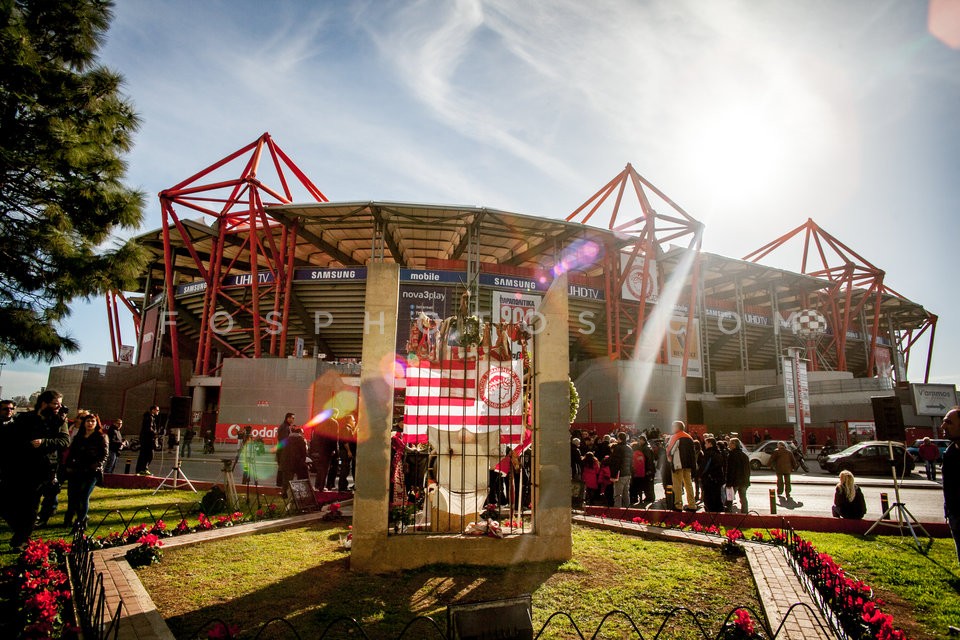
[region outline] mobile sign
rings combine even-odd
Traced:
[[[918,416],[927,416],[942,417],[953,407],[957,405],[956,385],[948,384],[911,384],[911,389],[915,411]]]

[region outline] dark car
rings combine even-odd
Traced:
[[[937,446],[940,452],[940,458],[941,460],[947,448],[950,445],[951,441],[947,439],[935,439],[931,438],[931,442]],[[915,461],[919,461],[918,450],[923,441],[922,439],[917,439],[912,446],[907,448],[907,452],[912,456]]]
[[[887,476],[890,472],[889,458],[890,448],[888,441],[866,441],[855,444],[840,452],[827,457],[823,465],[824,470],[837,475],[840,471],[848,470],[857,475],[876,475]],[[907,452],[903,443],[893,442],[892,447],[895,469],[899,478],[911,473],[914,467],[914,460]]]

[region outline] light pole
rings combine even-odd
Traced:
[[[2,371],[3,367],[7,364],[4,360],[0,360],[0,376],[2,376]],[[3,398],[3,390],[2,381],[0,381],[0,398]]]

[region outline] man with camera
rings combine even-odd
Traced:
[[[153,460],[154,449],[156,444],[157,437],[160,432],[160,426],[158,422],[158,418],[160,411],[159,406],[154,404],[144,413],[140,433],[140,448],[136,466],[136,471],[137,475],[153,475],[149,468]]]
[[[3,513],[13,533],[10,543],[11,547],[21,548],[29,539],[33,531],[43,487],[54,479],[61,452],[69,445],[69,431],[66,418],[69,409],[61,405],[62,395],[57,391],[48,388],[40,394],[36,402],[34,411],[20,414],[9,428],[4,455],[2,486],[0,492],[5,502]]]

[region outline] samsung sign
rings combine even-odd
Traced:
[[[367,271],[366,267],[350,267],[348,268],[299,268],[294,271],[294,281],[366,281]]]

